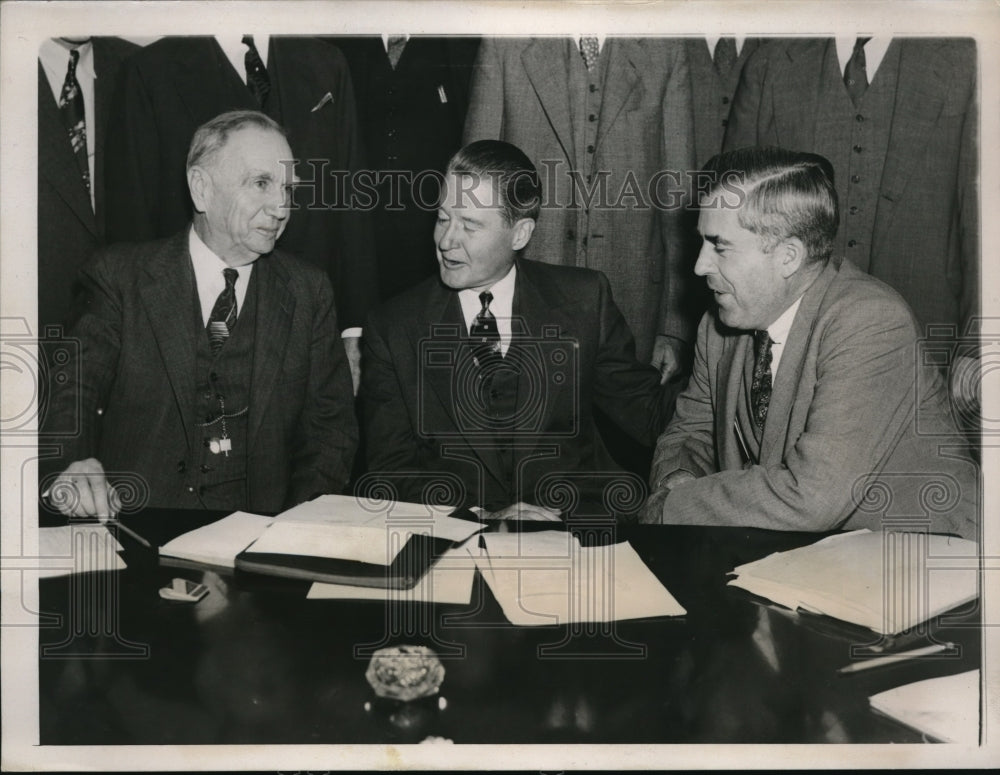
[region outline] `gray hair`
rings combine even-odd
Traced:
[[[230,134],[246,127],[255,127],[276,132],[287,139],[287,134],[282,126],[263,113],[250,110],[241,110],[222,113],[199,127],[194,133],[186,161],[186,169],[189,170],[197,165],[205,163],[207,159],[219,151],[226,143]]]

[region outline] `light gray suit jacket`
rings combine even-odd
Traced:
[[[698,317],[685,309],[692,277],[682,243],[680,209],[634,206],[635,199],[623,199],[625,207],[592,206],[588,234],[576,233],[580,204],[572,208],[575,149],[571,115],[566,38],[489,39],[481,45],[473,77],[471,99],[465,127],[465,142],[498,138],[520,147],[540,170],[544,195],[543,210],[524,257],[556,264],[578,266],[579,242],[586,239],[586,267],[604,272],[610,280],[614,297],[635,336],[639,360],[648,359],[655,334],[667,334],[691,341]],[[659,198],[665,204],[682,192],[668,176],[655,177],[659,172],[692,170],[694,158],[690,84],[682,40],[608,38],[600,55],[609,59],[590,170],[575,170],[584,178],[593,170],[607,173],[608,198],[613,204],[633,176],[642,192],[659,180]]]
[[[654,493],[647,507],[646,520],[670,523],[730,525],[806,531],[840,528],[891,528],[957,533],[970,539],[976,536],[981,487],[978,472],[955,428],[942,378],[920,358],[916,321],[903,300],[889,287],[846,262],[829,264],[802,298],[776,373],[758,464],[745,463],[733,428],[743,393],[744,364],[752,348],[752,334],[723,327],[712,310],[704,316],[699,329],[693,376],[678,400],[675,415],[659,440],[651,476]],[[698,476],[664,493],[663,480],[678,469]]]

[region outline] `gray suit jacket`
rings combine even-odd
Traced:
[[[706,314],[699,328],[694,369],[688,388],[678,398],[675,415],[658,442],[651,478],[655,491],[646,514],[667,523],[738,525],[788,530],[825,530],[842,527],[922,529],[976,538],[980,493],[978,470],[954,427],[942,378],[920,358],[917,327],[909,308],[893,290],[845,261],[838,266],[831,261],[802,298],[779,365],[763,436],[759,464],[745,464],[734,429],[738,404],[743,399],[744,362],[752,351],[752,334],[723,327],[713,311]],[[663,479],[676,470],[686,470],[699,478],[677,485],[664,498]]]
[[[911,306],[922,324],[953,325],[961,336],[979,311],[980,271],[977,177],[979,164],[975,42],[967,39],[895,39],[892,44],[900,50],[899,74],[887,155],[879,188],[869,264],[871,273],[897,290]],[[800,151],[814,151],[827,128],[816,118],[820,76],[827,45],[833,42],[825,39],[778,40],[761,47],[746,65],[734,103],[725,140],[726,149],[755,145],[776,145]],[[849,171],[837,169],[837,181],[842,184]]]
[[[623,207],[592,206],[589,235],[576,232],[581,199],[579,183],[574,187],[570,173],[576,165],[568,85],[567,40],[559,38],[483,39],[473,76],[472,93],[465,128],[465,141],[500,139],[520,147],[541,171],[545,203],[525,257],[563,265],[578,266],[578,242],[586,239],[586,267],[603,271],[634,335],[640,360],[649,359],[655,334],[667,334],[691,341],[696,317],[684,313],[691,273],[686,261],[680,223],[681,208],[642,207],[625,198]],[[669,177],[656,178],[657,172],[691,170],[694,161],[690,86],[682,41],[608,38],[601,56],[610,57],[591,168],[609,172],[606,182],[609,202],[614,203],[633,177],[642,193],[659,180],[659,197],[664,204],[677,197],[679,186]],[[577,206],[569,206],[575,189]],[[583,179],[590,170],[575,170]]]
[[[83,272],[85,310],[71,333],[80,341],[81,353],[53,375],[56,428],[79,427],[79,434],[57,440],[63,446],[62,464],[93,456],[101,461],[106,471],[141,477],[148,484],[151,506],[191,508],[192,465],[203,436],[196,432],[196,361],[194,287],[186,229],[172,238],[152,243],[115,245],[96,255]],[[257,312],[248,415],[247,509],[271,513],[321,493],[340,492],[347,481],[358,437],[348,365],[337,327],[332,290],[323,271],[277,251],[258,260],[252,273],[257,289]]]

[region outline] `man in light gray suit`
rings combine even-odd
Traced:
[[[678,399],[675,416],[658,442],[644,519],[649,522],[732,525],[804,531],[852,528],[927,530],[976,538],[980,488],[977,468],[957,432],[941,376],[920,357],[917,322],[907,305],[892,289],[832,253],[839,217],[831,164],[821,156],[772,148],[749,148],[721,155],[708,165],[717,182],[701,201],[699,228],[704,243],[694,271],[705,277],[715,305],[700,321],[692,380]]]
[[[692,340],[698,313],[689,308],[691,278],[683,241],[683,172],[694,168],[691,94],[683,41],[661,38],[484,38],[474,71],[464,142],[486,139],[504,140],[523,149],[542,175],[544,217],[540,221],[524,257],[548,263],[591,268],[605,273],[636,342],[637,358],[660,369],[663,381],[681,370],[683,345]]]

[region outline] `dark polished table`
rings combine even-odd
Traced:
[[[586,527],[583,533],[627,540],[686,610],[686,616],[581,626],[517,627],[510,625],[477,574],[470,606],[307,600],[308,583],[247,574],[160,567],[155,554],[121,534],[128,569],[42,580],[40,592],[44,625],[40,632],[40,739],[41,745],[315,743],[412,743],[434,735],[460,743],[703,743],[921,742],[922,736],[870,711],[868,696],[908,682],[966,671],[980,666],[979,612],[975,603],[903,636],[894,647],[911,648],[936,640],[956,643],[960,651],[843,676],[835,671],[854,660],[857,647],[878,642],[877,636],[832,620],[788,611],[726,586],[726,572],[746,561],[817,540],[817,536],[745,529],[640,526]],[[439,697],[403,704],[376,699],[364,676],[374,649],[403,643],[428,645],[441,657],[446,673]],[[128,522],[145,532],[157,525],[155,543],[222,515],[147,512]],[[205,582],[212,591],[197,605],[161,600],[157,591],[175,576]]]

